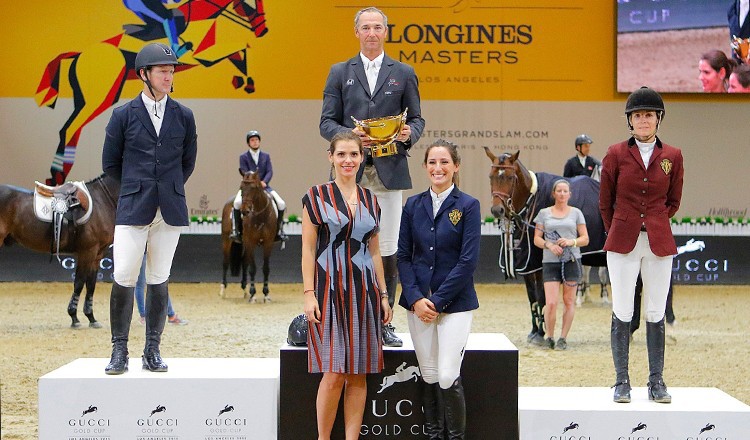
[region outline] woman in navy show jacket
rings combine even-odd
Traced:
[[[423,165],[431,183],[429,190],[408,198],[402,214],[397,256],[402,289],[399,305],[409,310],[407,318],[423,381],[423,400],[427,433],[430,439],[444,438],[463,439],[465,430],[465,401],[460,371],[465,346],[470,332],[473,312],[479,305],[472,277],[478,263],[481,220],[480,205],[478,200],[460,191],[456,185],[460,160],[455,144],[442,140],[437,140],[427,148]]]

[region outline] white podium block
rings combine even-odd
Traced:
[[[750,434],[750,407],[716,388],[689,388],[669,387],[668,391],[672,397],[672,404],[660,404],[648,400],[646,387],[634,388],[631,392],[632,402],[628,404],[612,402],[613,389],[602,387],[577,388],[521,387],[519,391],[520,440],[544,439],[555,440],[587,440],[591,439],[654,440],[682,439],[687,440],[720,440],[747,439]]]
[[[39,439],[94,440],[275,440],[277,436],[279,373],[279,358],[223,359],[164,359],[169,366],[169,372],[157,373],[142,370],[140,357],[130,358],[130,370],[123,375],[109,376],[103,373],[109,359],[78,359],[41,377],[39,381]]]

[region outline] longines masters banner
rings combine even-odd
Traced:
[[[326,0],[303,2],[274,0],[88,1],[65,2],[43,0],[4,9],[0,23],[5,68],[0,71],[0,152],[0,182],[30,187],[34,180],[50,179],[57,170],[69,180],[88,180],[100,174],[104,129],[113,108],[136,96],[142,87],[132,68],[136,52],[148,42],[157,41],[172,45],[180,56],[172,97],[193,108],[198,126],[199,154],[195,172],[186,188],[191,215],[220,215],[221,207],[239,187],[238,156],[246,150],[245,132],[257,129],[262,135],[261,149],[271,154],[274,170],[273,187],[289,202],[289,214],[301,213],[300,195],[311,185],[328,179],[326,144],[318,132],[323,87],[331,64],[356,56],[359,48],[352,21],[357,10],[372,4],[360,1]],[[615,93],[615,2],[520,0],[445,0],[404,2],[387,0],[375,4],[388,15],[387,55],[413,66],[418,74],[426,128],[421,141],[411,151],[410,165],[416,193],[428,186],[421,165],[425,145],[441,137],[461,145],[461,188],[479,198],[489,215],[489,162],[482,147],[487,146],[496,153],[521,150],[520,159],[533,170],[561,173],[565,159],[574,155],[573,140],[583,132],[594,138],[592,155],[601,159],[609,145],[628,137],[623,111],[625,95]],[[746,213],[748,202],[739,188],[690,178],[705,154],[722,167],[723,176],[741,176],[745,166],[736,158],[738,132],[743,125],[741,101],[720,102],[667,96],[667,117],[660,133],[666,142],[684,148],[687,173],[681,215],[706,215],[711,211]],[[703,130],[695,114],[711,114],[720,130]]]

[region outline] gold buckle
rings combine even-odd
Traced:
[[[381,146],[375,146],[371,147],[372,156],[376,158],[394,155],[398,152],[397,146],[393,143],[387,145]]]

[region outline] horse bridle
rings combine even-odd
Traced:
[[[491,164],[492,170],[497,169],[503,171],[503,172],[512,171],[512,179],[511,188],[508,193],[500,191],[493,191],[491,192],[493,199],[498,198],[505,208],[508,219],[517,223],[524,223],[528,224],[528,219],[524,220],[523,216],[528,212],[532,212],[531,208],[535,200],[535,191],[531,191],[527,199],[519,212],[516,212],[512,203],[513,198],[517,185],[519,179],[515,172],[516,168],[515,165],[497,164]]]
[[[263,208],[259,210],[255,210],[252,208],[256,205],[251,200],[249,204],[250,205],[249,214],[254,216],[258,216],[271,208],[273,203],[270,196],[261,188],[261,192],[262,190],[264,195],[267,202]],[[266,222],[259,224],[259,228],[263,226]],[[244,199],[243,204],[244,206]]]

